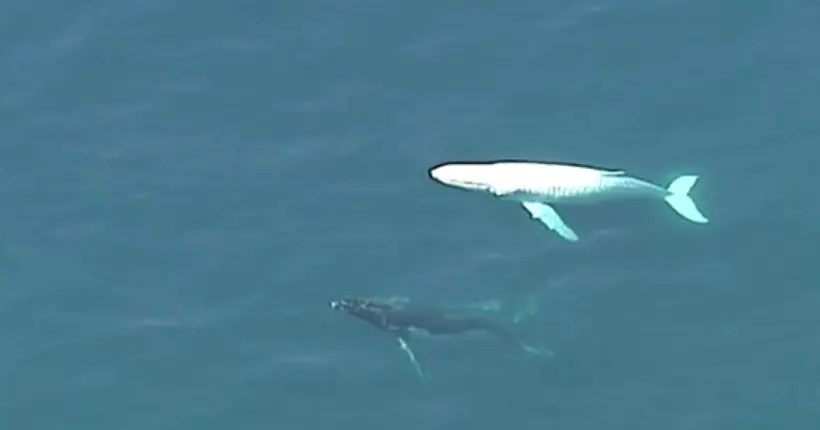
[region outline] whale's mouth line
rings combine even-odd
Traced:
[[[450,181],[444,182],[444,184],[456,188],[468,190],[481,191],[489,191],[491,187],[484,183],[465,180],[454,180]]]

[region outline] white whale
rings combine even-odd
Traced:
[[[538,220],[566,240],[574,242],[579,240],[578,236],[561,218],[550,204],[579,204],[599,202],[608,199],[630,197],[662,198],[681,216],[695,223],[704,224],[709,221],[699,210],[688,194],[698,180],[697,175],[683,175],[673,180],[667,188],[627,175],[621,170],[604,170],[587,166],[545,163],[529,161],[492,161],[475,163],[457,162],[440,164],[429,169],[430,177],[441,184],[465,190],[490,194],[499,199],[519,202],[532,218]]]

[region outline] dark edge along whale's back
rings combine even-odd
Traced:
[[[593,169],[605,172],[620,172],[625,171],[624,169],[608,167],[604,167],[597,165],[574,162],[562,162],[556,161],[517,159],[511,158],[509,159],[477,160],[476,161],[462,160],[437,163],[429,167],[427,171],[432,170],[445,165],[489,165],[499,163],[523,163],[546,164],[560,165],[574,167]]]

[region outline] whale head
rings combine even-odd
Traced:
[[[367,307],[367,302],[361,299],[351,298],[346,298],[344,299],[332,300],[329,304],[332,309],[342,311],[348,313],[354,312],[358,309],[362,309]]]
[[[498,179],[497,173],[490,164],[465,163],[449,163],[435,166],[429,169],[429,176],[434,180],[444,185],[469,191],[484,192],[492,192],[494,186]]]
[[[351,316],[376,324],[383,320],[383,315],[386,310],[384,305],[380,305],[372,301],[359,298],[344,298],[330,301],[329,305],[331,309],[343,312]]]

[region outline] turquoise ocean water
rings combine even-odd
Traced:
[[[8,1],[0,20],[0,424],[13,430],[318,429],[607,429],[652,430],[817,429],[820,425],[819,336],[817,148],[820,137],[820,3],[808,1],[605,0],[492,2],[262,1]],[[523,158],[588,163],[621,169],[664,185],[683,172],[702,176],[692,195],[712,223],[702,226],[685,222],[660,201],[560,209],[582,240],[572,245],[545,231],[515,205],[438,186],[427,177],[427,168],[444,160]],[[522,304],[537,304],[538,312],[518,326],[557,354],[548,364],[488,341],[414,341],[429,376],[420,381],[390,337],[327,308],[327,301],[342,296],[403,296],[426,303],[456,305],[498,301],[503,319]]]

